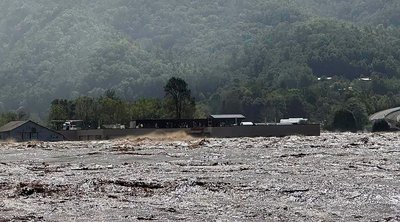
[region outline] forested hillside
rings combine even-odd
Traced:
[[[398,96],[400,87],[400,2],[395,0],[208,0],[110,0],[2,0],[0,4],[0,112],[23,110],[35,118],[45,120],[53,99],[73,99],[82,96],[97,97],[113,89],[122,100],[135,101],[144,98],[160,98],[164,96],[163,87],[171,75],[185,79],[197,101],[197,116],[209,113],[244,113],[252,120],[271,121],[284,117],[306,117],[329,124],[335,112],[340,109],[347,109],[354,113],[361,128],[366,122],[366,116],[375,111],[400,104]]]

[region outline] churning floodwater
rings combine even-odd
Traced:
[[[344,134],[324,133],[319,137],[247,138],[229,139],[201,139],[182,136],[135,138],[107,141],[44,143],[0,143],[0,221],[28,220],[33,221],[138,221],[142,220],[163,221],[367,221],[400,221],[400,141],[398,133],[372,134]]]

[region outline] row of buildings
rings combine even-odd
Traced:
[[[201,119],[177,119],[139,120],[133,121],[128,129],[123,128],[109,129],[80,129],[76,127],[69,127],[56,131],[43,126],[32,121],[13,121],[0,128],[0,140],[25,141],[35,140],[40,141],[84,140],[98,140],[111,139],[129,136],[141,136],[153,133],[157,133],[162,134],[183,131],[193,136],[210,137],[259,137],[299,135],[316,136],[320,136],[320,124],[311,124],[303,121],[305,119],[291,119],[276,123],[267,124],[265,123],[259,123],[245,122],[246,117],[240,114],[227,114],[225,115],[211,115],[207,118]]]

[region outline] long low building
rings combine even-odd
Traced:
[[[282,125],[275,124],[277,125],[265,125],[241,126],[219,127],[173,128],[154,129],[156,128],[123,129],[108,129],[84,130],[58,131],[64,135],[67,140],[103,140],[114,139],[132,136],[161,135],[159,136],[167,135],[170,133],[184,132],[195,137],[229,138],[240,137],[281,137],[294,135],[313,136],[320,136],[320,124]]]
[[[106,129],[84,130],[78,130],[58,131],[62,134],[69,140],[99,140],[112,139],[130,136],[144,136],[151,134],[166,135],[170,133],[183,132],[193,136],[204,137],[226,138],[233,137],[278,137],[294,135],[316,136],[320,136],[320,124],[310,124],[301,122],[282,124],[283,123],[273,124],[254,124],[251,122],[242,122],[246,119],[244,115],[236,114],[227,114],[225,115],[212,115],[207,119],[178,119],[142,120],[134,120],[130,129]]]

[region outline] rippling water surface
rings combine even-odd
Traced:
[[[196,139],[188,137],[149,138],[135,138],[110,141],[47,143],[0,143],[0,221],[28,220],[35,221],[131,221],[142,220],[165,221],[169,220],[198,221],[400,221],[400,143],[399,134],[341,134],[325,133],[318,137],[251,138],[229,139]]]

